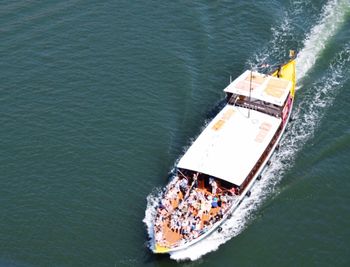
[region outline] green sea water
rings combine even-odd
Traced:
[[[228,1],[68,1],[2,0],[0,4],[0,111],[0,266],[18,267],[37,266],[350,266],[350,261],[350,116],[350,0]],[[263,179],[252,189],[252,196],[244,201],[230,221],[226,222],[221,233],[216,233],[189,250],[171,255],[153,255],[148,247],[148,234],[153,208],[160,190],[167,182],[174,165],[217,109],[230,76],[236,77],[246,69],[265,63],[272,64],[283,62],[291,48],[298,50],[297,64],[298,88],[292,121],[270,166],[263,174]]]

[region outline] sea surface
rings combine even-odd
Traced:
[[[343,0],[165,1],[91,1],[73,0],[69,1],[1,0],[0,5],[0,267],[70,266],[346,266],[350,265],[350,0]],[[289,48],[297,51],[298,88],[292,121],[270,166],[263,174],[263,179],[254,186],[251,197],[246,199],[231,219],[224,224],[222,232],[213,235],[186,251],[169,255],[153,255],[148,247],[148,231],[161,188],[166,185],[176,162],[218,109],[231,75],[234,79],[245,70],[264,64],[276,65],[287,59]]]

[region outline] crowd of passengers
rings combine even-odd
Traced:
[[[155,239],[157,243],[165,245],[162,230],[162,226],[165,222],[172,231],[182,235],[182,240],[185,242],[196,238],[212,226],[216,222],[222,218],[224,214],[230,206],[232,200],[232,196],[235,192],[234,189],[224,191],[218,188],[217,183],[213,178],[209,178],[209,183],[211,187],[211,192],[204,190],[195,190],[198,186],[198,173],[193,175],[193,179],[189,180],[184,176],[181,178],[177,176],[173,180],[167,187],[163,197],[157,208],[157,213],[155,221]],[[216,209],[216,213],[211,213],[212,209]],[[180,198],[182,201],[178,202]]]

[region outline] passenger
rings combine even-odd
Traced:
[[[218,203],[218,207],[221,207],[222,202],[220,198],[217,203]]]
[[[165,208],[167,212],[170,212],[172,209],[172,207],[169,199],[165,198],[167,199],[162,199],[162,204]]]
[[[214,197],[212,201],[212,205],[211,203],[212,208],[217,208],[218,206],[218,198],[216,197]]]
[[[216,195],[217,189],[217,184],[215,180],[213,179],[211,183],[212,189],[212,194],[215,195]]]
[[[186,230],[189,235],[190,233],[192,228],[191,227],[191,221],[188,221],[187,225],[186,226]]]
[[[205,207],[204,212],[205,214],[209,214],[209,213],[211,209],[211,196],[209,196],[207,201],[205,203]]]
[[[238,193],[238,189],[237,189],[234,187],[233,187],[228,191],[233,195],[237,195]]]
[[[196,227],[196,223],[193,221],[191,225],[191,232],[194,231]]]
[[[185,195],[188,187],[188,182],[186,178],[184,177],[183,177],[180,182],[180,191],[181,191],[183,195]]]
[[[164,201],[163,200],[159,203],[158,207],[158,211],[161,211],[162,209],[166,209],[165,205],[163,203]]]
[[[204,210],[204,204],[202,203],[201,202],[200,207],[197,213],[197,217],[202,218]]]
[[[221,195],[220,198],[221,202],[226,202],[227,200],[227,195],[225,194]]]
[[[180,180],[178,176],[177,175],[174,185],[174,187],[176,191],[180,191]]]
[[[163,239],[162,233],[163,232],[159,231],[155,233],[155,238],[158,243],[160,243],[158,242],[162,240],[162,237]]]
[[[197,188],[198,186],[198,177],[199,173],[197,171],[197,173],[193,175],[193,179],[194,181],[193,184],[194,182],[194,187]]]
[[[175,187],[169,192],[169,198],[173,201],[177,199],[178,193],[178,192]]]
[[[195,210],[198,214],[199,209],[200,211],[201,200],[196,200],[193,207],[194,207]]]
[[[197,220],[195,230],[199,232],[201,229],[201,222]]]
[[[181,226],[183,230],[186,228],[187,224],[186,220],[183,220]]]
[[[179,221],[177,221],[176,224],[176,232],[179,233],[180,233],[181,227],[181,225]]]
[[[227,205],[226,202],[222,202],[221,206],[222,210],[226,211],[225,210],[227,209]]]

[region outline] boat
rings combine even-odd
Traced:
[[[250,196],[252,186],[262,178],[261,173],[270,163],[271,155],[278,149],[279,144],[290,118],[295,97],[296,78],[295,69],[295,52],[291,51],[289,60],[266,74],[257,70],[247,70],[229,84],[224,90],[226,95],[224,107],[207,125],[177,163],[173,177],[164,189],[159,202],[155,208],[155,216],[152,226],[151,243],[150,248],[155,253],[168,253],[183,250],[202,240],[215,231],[222,231],[221,225],[233,214],[244,198]]]

